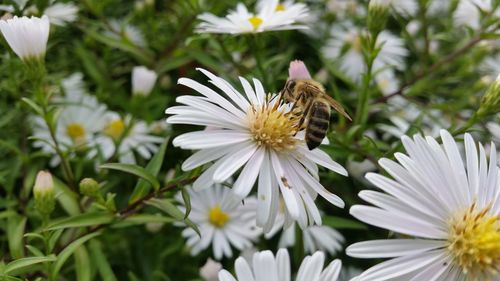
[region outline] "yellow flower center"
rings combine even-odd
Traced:
[[[381,90],[385,90],[389,87],[390,83],[389,79],[383,79],[378,82],[378,85]]]
[[[297,127],[299,119],[297,115],[286,114],[279,110],[277,104],[270,107],[267,103],[259,107],[253,107],[248,111],[247,115],[249,122],[249,128],[255,142],[260,146],[265,146],[270,149],[278,151],[293,149],[298,140],[293,137],[297,131]]]
[[[361,52],[362,48],[361,36],[357,35],[355,35],[351,40],[351,46],[355,51],[360,52]]]
[[[84,141],[85,132],[85,128],[81,125],[77,123],[71,123],[66,126],[66,132],[69,137],[76,143],[80,143],[83,141]]]
[[[256,16],[253,16],[248,19],[249,21],[252,25],[254,30],[257,30],[259,26],[263,23],[263,20],[260,18]]]
[[[279,3],[276,7],[276,11],[284,11],[285,10],[285,6],[284,5],[280,3],[280,5]]]
[[[481,210],[476,210],[475,203],[462,214],[453,219],[450,226],[450,231],[448,248],[456,263],[461,267],[463,272],[468,274],[471,280],[487,280],[487,274],[498,274],[500,262],[500,215],[488,215],[491,205]]]
[[[217,206],[211,208],[209,211],[208,218],[209,216],[209,222],[213,225],[218,228],[220,228],[224,227],[227,222],[228,222],[230,218],[228,214],[222,211],[219,205],[215,205]]]
[[[120,139],[125,130],[125,125],[122,119],[117,119],[110,122],[106,125],[104,129],[104,133],[109,136],[116,140]]]

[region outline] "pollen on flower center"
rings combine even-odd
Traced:
[[[284,5],[280,3],[280,4],[277,5],[275,10],[278,11],[284,11],[285,10],[285,6]]]
[[[355,35],[351,40],[351,47],[356,51],[360,52],[362,50],[361,41],[361,37],[359,35]]]
[[[453,219],[450,225],[450,229],[448,249],[453,257],[456,263],[461,267],[463,272],[468,274],[472,280],[486,280],[486,274],[498,274],[500,261],[500,215],[488,215],[491,206],[485,208],[481,210],[476,210],[476,206],[474,202],[465,212]]]
[[[257,30],[259,26],[263,23],[263,20],[260,18],[256,16],[253,16],[248,19],[248,20],[252,25],[254,30]]]
[[[281,151],[289,149],[293,149],[298,140],[293,137],[297,131],[298,118],[292,115],[286,114],[278,109],[278,105],[271,106],[271,107],[266,104],[260,107],[252,107],[247,114],[249,122],[250,131],[253,136],[253,140],[260,146],[266,146],[266,147],[277,151]]]
[[[105,134],[116,140],[120,139],[125,129],[125,125],[122,119],[117,119],[110,122],[105,126],[104,131]]]
[[[230,217],[227,213],[223,212],[219,205],[214,206],[216,207],[212,207],[209,211],[208,218],[209,216],[209,222],[216,227],[221,228],[227,223],[230,218]]]
[[[82,140],[85,135],[85,128],[81,125],[77,123],[71,123],[66,126],[66,132],[69,137],[75,142],[79,142],[82,141]]]

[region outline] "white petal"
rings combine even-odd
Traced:
[[[346,252],[347,255],[358,258],[389,258],[416,254],[438,248],[446,247],[446,242],[433,240],[411,239],[389,239],[385,240],[373,240],[356,243],[347,247]]]

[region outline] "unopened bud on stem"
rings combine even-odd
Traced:
[[[55,207],[55,200],[54,185],[53,181],[52,176],[49,172],[45,171],[39,171],[36,177],[35,184],[33,190],[35,202],[35,207],[43,216],[47,216],[51,214]]]

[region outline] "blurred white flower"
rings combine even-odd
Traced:
[[[132,93],[135,95],[148,96],[151,92],[155,84],[158,75],[157,75],[155,71],[149,69],[144,66],[135,66],[132,71]]]
[[[481,69],[484,73],[493,77],[497,76],[500,72],[500,53],[495,55],[489,56],[481,63],[480,67]]]
[[[200,275],[204,281],[218,281],[218,273],[222,268],[222,264],[213,260],[210,257],[206,262],[204,266],[200,268]]]
[[[57,120],[55,135],[61,149],[65,152],[69,152],[70,157],[74,156],[77,151],[87,151],[87,157],[96,153],[91,151],[95,148],[95,133],[101,131],[104,126],[104,116],[106,112],[106,106],[99,103],[95,97],[84,93],[82,78],[81,74],[75,74],[62,81],[65,96],[55,99],[60,104],[62,108]],[[46,141],[34,141],[33,146],[41,148],[45,153],[53,154],[53,159],[49,162],[53,166],[58,165],[60,160],[53,148],[54,143],[51,138],[48,128],[43,118],[37,116],[33,118],[33,134],[36,138],[40,138]]]
[[[352,177],[362,181],[364,181],[364,177],[367,172],[369,172],[373,171],[377,169],[377,166],[371,161],[367,159],[366,159],[362,161],[348,161],[347,168],[347,169]]]
[[[360,81],[363,73],[365,72],[366,66],[363,56],[362,45],[362,41],[363,31],[355,26],[350,22],[345,22],[342,24],[334,25],[331,30],[331,37],[322,51],[325,57],[334,60],[339,61],[341,70],[345,72],[347,76],[356,81]],[[395,67],[403,70],[405,66],[404,59],[408,54],[408,50],[404,47],[404,41],[387,31],[382,31],[377,38],[377,46],[382,46],[380,51],[374,62],[374,70],[389,66]]]
[[[360,5],[356,0],[328,0],[326,3],[326,8],[328,12],[335,14],[338,18],[342,19],[355,16],[363,16],[367,13],[364,5]]]
[[[103,127],[96,139],[97,145],[104,160],[109,160],[115,153],[121,163],[135,164],[137,162],[134,152],[136,152],[144,159],[150,159],[154,153],[158,150],[158,145],[164,141],[163,137],[152,135],[146,122],[138,120],[132,120],[131,115],[123,119],[118,113],[112,112],[107,112],[103,118]]]
[[[431,16],[438,16],[448,11],[449,10],[451,1],[449,0],[431,0],[427,8],[427,13]]]
[[[281,3],[277,0],[270,0],[268,1],[259,1],[257,8],[258,12],[254,14],[248,11],[247,7],[242,3],[237,4],[236,10],[230,11],[228,15],[224,18],[218,17],[210,13],[203,13],[197,17],[202,21],[197,27],[197,33],[228,33],[232,34],[251,33],[255,33],[267,31],[285,30],[296,29],[303,29],[308,27],[296,23],[307,17],[308,9],[306,5],[299,3],[293,3],[293,1],[286,1]]]
[[[20,17],[14,16],[13,18],[5,20],[0,20],[0,30],[9,45],[12,49],[22,60],[37,59],[42,59],[45,55],[49,33],[50,25],[48,17],[44,15],[40,18],[36,17]]]
[[[55,25],[62,26],[66,25],[68,23],[74,22],[77,18],[79,10],[77,6],[71,3],[57,3],[52,5],[45,9],[44,14],[48,16],[51,23]]]
[[[255,226],[255,212],[257,201],[255,197],[248,197],[242,201],[235,197],[229,188],[216,184],[204,190],[196,192],[191,189],[187,189],[190,195],[192,209],[188,217],[198,226],[201,233],[201,237],[191,228],[183,229],[182,236],[188,239],[186,244],[191,250],[193,256],[208,248],[211,243],[213,254],[215,259],[219,260],[224,257],[232,257],[233,253],[231,245],[240,251],[253,245],[261,233],[260,229]],[[176,197],[177,201],[183,205],[184,201],[180,193]]]
[[[467,26],[476,29],[480,29],[481,11],[492,13],[490,12],[494,12],[495,16],[500,16],[500,9],[493,10],[494,6],[492,0],[460,0],[458,6],[455,11],[453,17],[456,25],[461,26]]]
[[[389,8],[391,8],[397,13],[404,16],[414,16],[418,11],[418,3],[414,0],[403,0],[405,1],[397,0],[370,0],[369,6],[370,5],[378,5],[385,6]]]
[[[290,281],[292,276],[291,269],[290,258],[287,249],[279,249],[275,258],[270,250],[262,251],[254,254],[251,265],[244,259],[240,256],[235,262],[236,279],[227,270],[222,270],[219,274],[219,281]],[[303,260],[294,281],[336,281],[340,273],[342,264],[340,260],[333,260],[324,270],[325,256],[323,252],[317,252],[310,256],[306,256]]]
[[[408,154],[396,153],[395,157],[399,163],[385,158],[379,162],[392,178],[374,173],[367,174],[366,178],[384,192],[365,190],[359,193],[360,198],[375,206],[356,205],[350,208],[350,214],[363,222],[401,234],[402,238],[359,242],[348,247],[346,253],[351,256],[361,258],[392,258],[367,270],[355,279],[356,281],[393,280],[495,280],[500,259],[500,233],[499,229],[500,215],[500,192],[499,168],[496,164],[496,148],[492,143],[489,164],[483,146],[475,143],[469,134],[464,135],[465,159],[450,133],[442,129],[441,134],[442,145],[433,138],[416,135],[412,139],[406,136],[401,139]]]
[[[183,134],[173,139],[173,145],[184,149],[199,150],[182,164],[182,170],[188,171],[208,163],[215,161],[194,183],[195,190],[211,186],[215,182],[223,182],[242,168],[232,190],[239,198],[245,198],[251,191],[258,176],[258,196],[257,225],[267,232],[273,226],[278,210],[280,190],[288,213],[302,227],[311,224],[321,224],[321,216],[313,199],[319,194],[337,207],[344,207],[344,201],[323,187],[318,180],[318,164],[340,174],[347,175],[347,171],[339,164],[333,161],[328,154],[317,148],[310,151],[303,140],[303,131],[297,132],[298,118],[288,114],[292,105],[279,105],[277,95],[266,95],[261,82],[254,78],[254,89],[246,79],[239,77],[244,90],[244,95],[223,79],[203,69],[197,69],[210,78],[209,82],[218,88],[223,94],[218,93],[208,87],[188,78],[181,78],[178,83],[194,89],[204,96],[181,96],[175,100],[185,105],[168,108],[165,113],[174,115],[167,119],[168,123],[208,126],[211,130],[204,130]]]
[[[139,47],[146,47],[146,42],[143,34],[141,30],[135,26],[127,23],[121,20],[114,19],[109,21],[109,29],[104,33],[108,36],[115,39],[124,39],[135,45]]]
[[[375,80],[378,87],[382,94],[385,96],[389,95],[395,92],[399,89],[399,82],[395,75],[394,70],[391,68],[385,67],[387,68],[379,69],[375,74]]]

